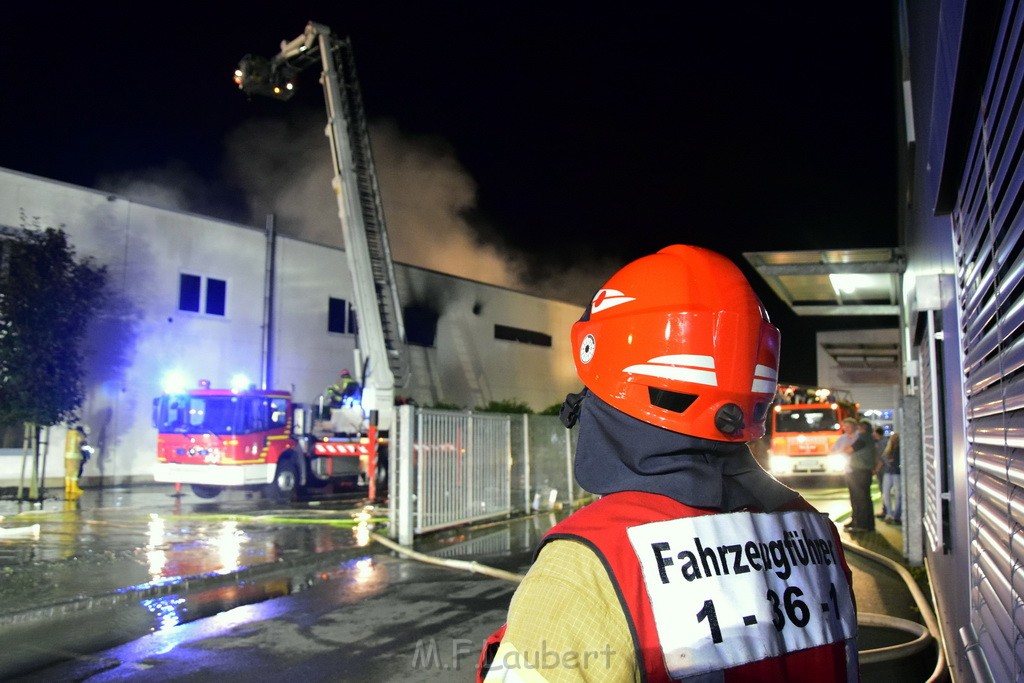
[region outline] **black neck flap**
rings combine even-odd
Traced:
[[[640,491],[664,495],[690,506],[729,511],[747,508],[771,512],[799,495],[775,479],[758,464],[746,444],[708,440],[677,433],[648,424],[619,411],[592,394],[581,393],[568,396],[576,400],[572,407],[578,415],[580,428],[575,457],[575,476],[579,485],[589,492],[602,495],[622,491]]]

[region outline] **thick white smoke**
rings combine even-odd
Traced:
[[[371,125],[371,142],[393,257],[403,263],[546,297],[583,305],[619,264],[609,262],[546,269],[535,257],[495,243],[493,236],[516,226],[491,226],[489,242],[480,238],[480,232],[465,218],[477,208],[476,183],[444,140],[406,135],[391,121]],[[239,219],[261,227],[267,214],[273,214],[280,233],[329,246],[343,246],[337,204],[331,186],[332,171],[329,142],[324,133],[325,120],[321,112],[249,121],[227,138],[226,172],[244,195],[248,216]],[[136,201],[173,210],[207,213],[219,204],[206,183],[179,164],[102,180],[102,188]]]

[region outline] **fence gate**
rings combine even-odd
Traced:
[[[412,535],[500,516],[511,514],[511,416],[502,414],[490,414],[417,408],[403,406],[398,409],[398,421],[389,478],[392,519],[401,543],[411,543]]]

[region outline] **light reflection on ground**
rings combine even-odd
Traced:
[[[275,506],[240,494],[228,495],[213,503],[187,495],[170,496],[162,486],[133,489],[88,490],[76,500],[46,500],[36,506],[1,500],[4,527],[38,524],[39,533],[16,539],[0,538],[0,616],[89,596],[123,594],[128,591],[176,584],[190,578],[218,576],[278,563],[284,560],[371,545],[370,535],[381,515],[363,500],[321,501],[314,505]]]

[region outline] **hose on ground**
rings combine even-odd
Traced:
[[[400,554],[425,563],[485,575],[504,580],[518,583],[523,580],[524,575],[519,574],[481,564],[477,562],[444,558],[439,558],[412,550],[376,533],[370,533],[370,539]]]
[[[927,599],[910,573],[901,565],[886,557],[857,545],[843,542],[844,549],[848,550],[889,568],[897,574],[903,580],[911,594],[921,614],[930,635],[939,645],[936,665],[931,676],[927,679],[929,683],[945,679],[947,675],[946,662],[938,623]],[[873,651],[866,651],[863,655]]]

